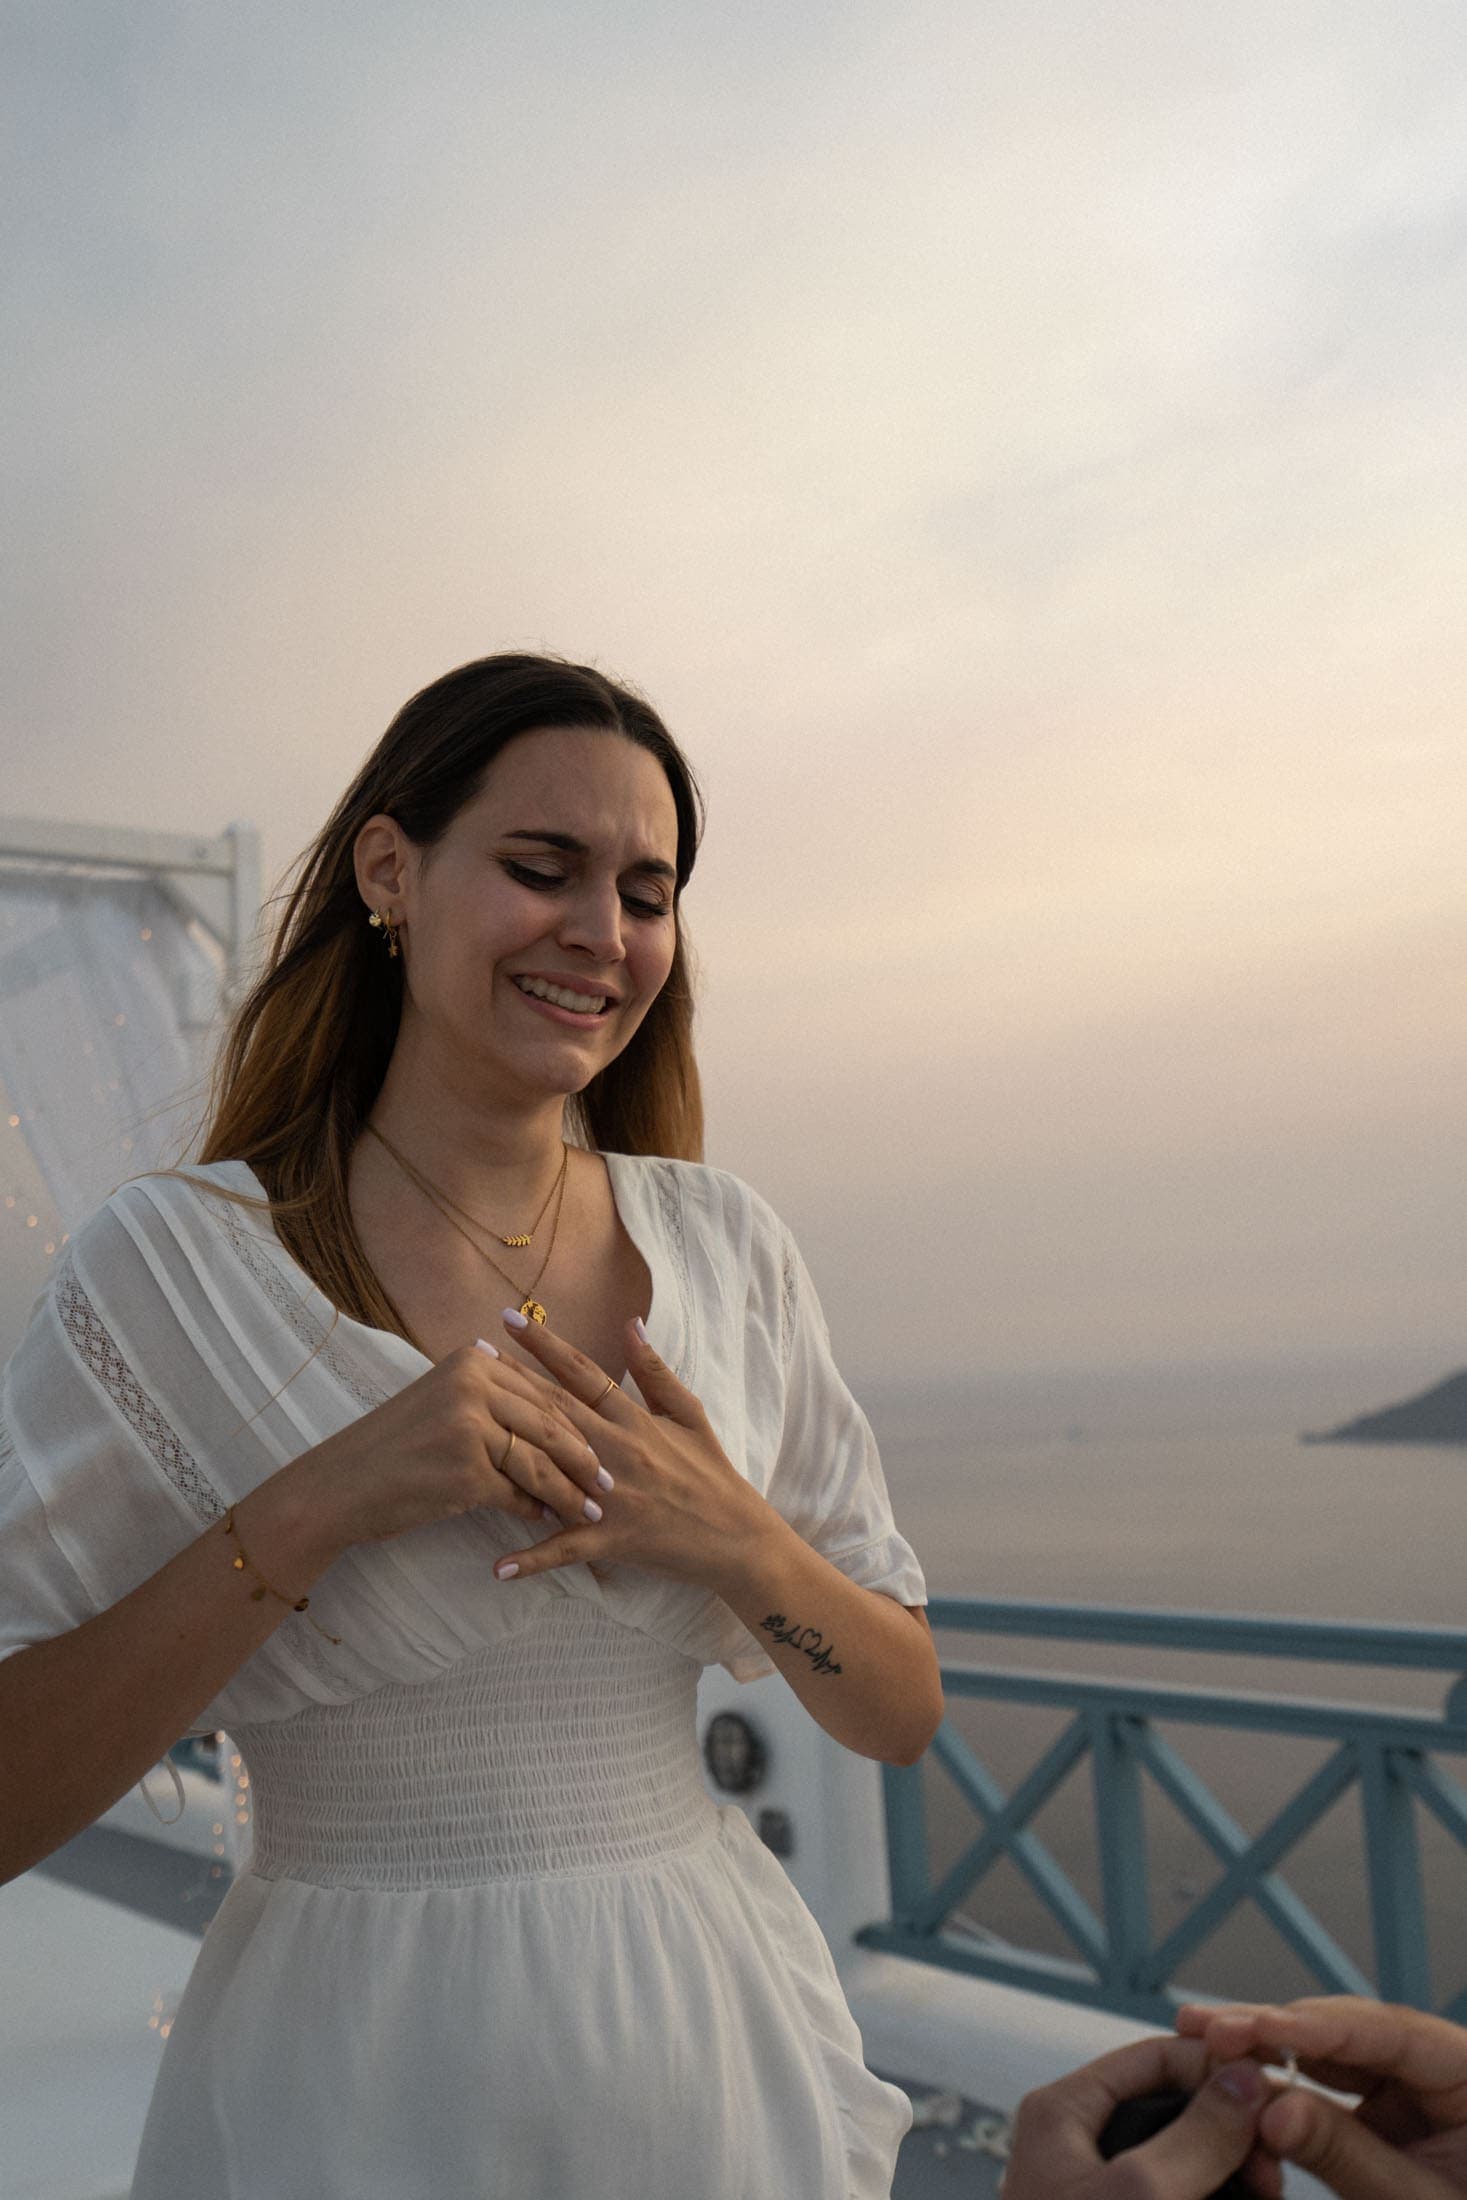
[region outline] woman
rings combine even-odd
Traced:
[[[89,1823],[184,1734],[228,1729],[251,1778],[254,1852],[209,1929],[169,2039],[142,2143],[132,2200],[478,2200],[765,2200],[781,2190],[842,2200],[885,2197],[911,2104],[871,2074],[819,1930],[740,1810],[712,1803],[701,1780],[694,1715],[698,1670],[717,1660],[743,1680],[778,1670],[827,1732],[869,1757],[914,1762],[942,1713],[921,1568],[895,1527],[870,1430],[836,1373],[815,1292],[787,1229],[746,1184],[704,1165],[681,898],[697,849],[698,799],[687,765],[648,705],[585,667],[507,655],[461,667],[399,713],[309,853],[269,959],[222,1052],[201,1165],[126,1183],[75,1238],[6,1375],[0,1552],[6,1631],[0,1709],[18,1772],[0,1829],[7,1878]]]

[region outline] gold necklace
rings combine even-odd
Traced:
[[[378,1131],[374,1133],[403,1170],[442,1215],[518,1294],[521,1288],[468,1232],[442,1202],[429,1182]],[[547,1308],[532,1295],[550,1260],[558,1230],[569,1151],[567,1145],[557,1182],[560,1194],[557,1199],[549,1246],[535,1278],[521,1300],[519,1311],[529,1319],[544,1324],[548,1319]]]
[[[560,1171],[547,1194],[530,1232],[505,1236],[493,1230],[479,1218],[452,1201],[448,1194],[436,1186],[440,1197],[465,1220],[497,1237],[499,1242],[509,1248],[527,1247],[532,1244],[534,1231],[538,1228],[568,1166],[569,1147],[563,1143],[563,1156]],[[364,1124],[405,1170],[411,1172],[412,1166],[371,1121]]]

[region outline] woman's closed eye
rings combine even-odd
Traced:
[[[538,890],[551,891],[567,883],[567,874],[541,871],[519,863],[505,859],[503,865],[507,873],[518,882]],[[623,894],[622,898],[627,908],[636,914],[648,917],[661,917],[670,913],[671,903],[649,900],[629,894]]]

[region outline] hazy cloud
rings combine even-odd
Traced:
[[[712,1157],[759,1181],[799,1228],[849,1357],[874,1371],[1140,1360],[1458,1338],[1464,934],[1461,874],[1467,169],[1467,21],[1456,6],[1153,7],[890,5],[710,14],[671,7],[226,8],[7,10],[9,302],[16,330],[5,438],[12,668],[9,809],[202,828],[255,817],[278,876],[406,694],[448,665],[495,647],[545,644],[642,683],[689,742],[713,810],[688,914],[704,960]]]

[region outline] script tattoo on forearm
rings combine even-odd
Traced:
[[[824,1645],[822,1636],[816,1629],[808,1627],[802,1629],[789,1622],[783,1613],[770,1613],[760,1624],[762,1631],[769,1632],[775,1641],[787,1644],[803,1652],[811,1658],[815,1671],[839,1674],[843,1669]]]

